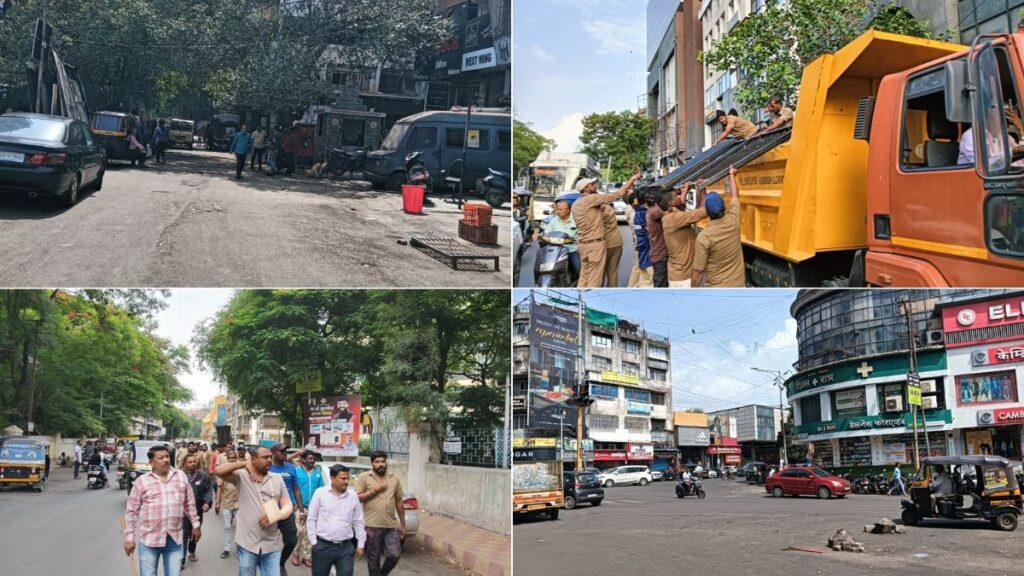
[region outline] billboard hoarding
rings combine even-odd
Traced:
[[[325,456],[358,456],[359,434],[359,425],[361,418],[361,395],[312,395],[306,400],[304,426],[308,441],[312,442],[318,452]]]

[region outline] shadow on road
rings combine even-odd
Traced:
[[[34,198],[29,198],[27,193],[11,193],[0,195],[0,224],[5,220],[44,220],[59,217],[67,212],[76,208],[82,204],[91,201],[94,195],[101,195],[103,191],[96,191],[91,187],[80,191],[78,203],[74,207],[68,208],[61,203],[59,198],[47,196],[42,196]]]

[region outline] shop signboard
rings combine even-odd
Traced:
[[[676,442],[677,446],[708,446],[710,442],[710,435],[707,427],[686,427],[680,426],[676,428]]]
[[[635,375],[626,374],[609,371],[601,371],[600,376],[602,381],[606,382],[630,385],[639,385],[640,381],[639,377]]]
[[[972,366],[979,366],[1005,364],[1013,363],[1024,362],[1024,346],[1020,345],[1015,345],[1011,346],[1002,346],[985,349],[974,350],[971,355]]]
[[[909,412],[895,415],[887,415],[865,416],[837,419],[819,423],[803,424],[796,427],[796,433],[812,435],[853,431],[887,429],[902,429],[913,426],[913,417]],[[950,410],[936,410],[924,412],[925,419],[918,418],[920,424],[926,419],[929,426],[952,423],[952,414]]]
[[[627,451],[629,460],[646,461],[654,459],[653,445],[651,444],[627,443]]]
[[[330,396],[314,394],[307,397],[304,415],[307,436],[323,456],[358,456],[359,442],[359,426],[361,411],[361,395]]]
[[[977,413],[978,424],[983,426],[1024,424],[1024,407],[1018,406],[1016,407],[982,410]]]
[[[497,65],[497,56],[494,47],[489,47],[484,49],[466,53],[463,55],[461,71],[465,72],[496,67]]]
[[[640,402],[631,401],[627,401],[627,412],[637,414],[651,414],[652,408],[651,404],[644,403]]]
[[[594,461],[625,461],[627,454],[625,451],[617,450],[595,450],[594,455]]]
[[[906,356],[897,356],[871,359],[870,361],[854,361],[830,368],[798,374],[787,380],[787,392],[790,396],[811,390],[845,382],[885,377],[902,376],[908,373],[910,368]],[[918,372],[927,372],[946,370],[946,356],[943,350],[918,353]]]
[[[1024,322],[1024,300],[1020,297],[1011,297],[957,306],[944,307],[942,311],[943,329],[947,336],[980,329],[1007,326]],[[1000,331],[1002,334],[994,334],[989,330],[965,334],[960,337],[947,338],[947,348],[959,347],[986,342],[1004,341],[1019,338],[1008,331]]]
[[[920,382],[920,376],[916,373],[908,373],[907,378],[907,396],[909,405],[918,406],[922,406],[921,397],[922,392]]]

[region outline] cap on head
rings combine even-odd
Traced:
[[[595,183],[599,180],[595,178],[583,178],[578,181],[575,186],[575,190],[578,192],[583,192],[586,188],[588,186],[593,183]]]
[[[710,217],[715,218],[721,215],[725,211],[724,199],[716,192],[710,192],[705,201],[705,207]]]
[[[285,443],[280,442],[273,444],[270,448],[271,452],[278,451],[283,451],[287,450],[288,446]]]

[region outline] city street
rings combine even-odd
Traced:
[[[119,520],[123,514],[127,495],[117,487],[90,491],[85,488],[85,475],[73,482],[71,468],[53,470],[51,477],[42,493],[8,489],[0,494],[0,505],[5,521],[0,524],[0,563],[4,574],[16,574],[20,576],[43,576],[66,573],[90,575],[130,574],[129,561],[123,551]],[[189,562],[183,574],[194,576],[223,576],[237,574],[234,552],[226,559],[219,558],[223,540],[221,517],[211,512],[204,516],[203,536],[198,547],[199,562]],[[418,551],[412,543],[407,543],[396,573],[420,576],[453,576],[466,574],[463,570],[427,553]],[[291,575],[309,575],[310,569],[303,567],[294,567],[289,562],[288,571]],[[356,561],[355,575],[367,575],[366,562]]]
[[[502,287],[510,283],[508,207],[494,211],[500,247],[477,247],[458,238],[459,208],[439,199],[420,216],[403,213],[401,194],[374,190],[363,180],[316,180],[303,175],[271,177],[248,170],[241,181],[234,180],[234,160],[225,153],[171,150],[166,164],[134,168],[122,161],[108,165],[103,190],[84,192],[78,205],[64,210],[48,199],[19,196],[0,196],[0,242],[4,247],[0,276],[8,286],[248,286],[257,287],[280,286],[420,287],[451,286]],[[501,272],[457,271],[406,244],[412,236],[452,238],[463,245],[501,256]]]
[[[608,488],[602,506],[562,510],[558,521],[539,519],[517,523],[514,528],[515,571],[526,574],[552,573],[553,567],[564,573],[587,574],[655,574],[700,573],[818,575],[849,576],[873,573],[948,575],[979,574],[1006,575],[1019,573],[1024,556],[1024,530],[1009,533],[993,530],[988,523],[964,524],[931,520],[903,535],[864,534],[863,527],[883,516],[899,521],[900,497],[853,495],[842,500],[807,497],[776,499],[740,480],[705,480],[706,500],[675,498],[673,482],[661,482],[646,486]],[[783,551],[789,546],[826,548],[826,540],[842,527],[866,547],[865,553]]]

